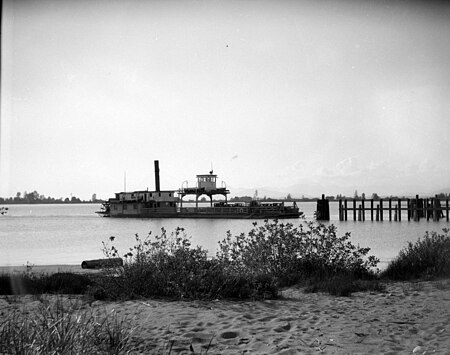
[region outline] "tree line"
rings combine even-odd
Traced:
[[[15,197],[11,197],[7,198],[0,197],[0,203],[3,204],[51,204],[80,203],[84,203],[97,202],[95,201],[86,201],[74,196],[65,198],[61,197],[57,199],[52,197],[47,197],[38,193],[37,191],[29,192],[24,191],[23,195],[21,192],[17,192]]]

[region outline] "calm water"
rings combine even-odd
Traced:
[[[99,209],[101,205],[87,204],[85,205],[9,205],[8,215],[0,216],[0,266],[20,266],[29,262],[36,265],[79,264],[84,260],[102,258],[102,241],[107,241],[111,235],[116,237],[116,245],[123,254],[133,245],[135,233],[145,237],[151,230],[153,234],[159,234],[163,226],[170,233],[178,226],[185,228],[187,234],[192,237],[192,243],[206,248],[213,256],[217,247],[217,242],[225,238],[229,229],[234,235],[249,231],[252,227],[252,220],[207,220],[171,219],[118,219],[98,217],[94,212]],[[407,241],[414,242],[428,230],[441,232],[443,228],[450,228],[450,223],[445,221],[435,222],[430,221],[408,222],[405,215],[402,222],[370,222],[338,221],[337,203],[330,203],[331,222],[338,227],[338,234],[343,235],[346,231],[351,232],[353,242],[362,246],[371,248],[371,253],[381,259],[380,268],[384,267],[388,261],[397,255],[400,250],[406,246]],[[315,203],[299,203],[299,207],[305,214],[306,220],[312,220],[316,205]],[[302,220],[294,219],[289,221],[298,225]]]

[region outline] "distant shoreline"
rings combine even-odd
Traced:
[[[43,274],[66,273],[97,273],[100,271],[96,269],[81,269],[81,262],[78,264],[66,264],[44,265],[31,265],[28,270],[33,273]],[[19,266],[15,265],[4,266],[6,265],[0,265],[0,274],[7,274],[22,273],[27,271],[27,267],[28,266],[24,265]]]
[[[42,202],[44,201],[31,202],[25,203],[27,202],[18,202],[0,201],[1,206],[2,205],[64,205],[91,204],[100,204],[106,201],[97,201],[67,202],[62,201],[54,202]]]

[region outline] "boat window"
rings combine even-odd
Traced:
[[[137,210],[138,209],[138,205],[136,204],[134,204],[133,207],[134,210]]]

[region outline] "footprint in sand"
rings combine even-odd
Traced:
[[[239,335],[239,333],[234,331],[227,331],[225,332],[224,332],[219,335],[220,337],[221,338],[226,340],[233,339],[237,338]]]
[[[276,318],[275,316],[265,316],[259,319],[257,320],[260,322],[269,322]]]
[[[291,326],[289,322],[285,323],[285,324],[275,328],[274,327],[274,331],[279,333],[289,331],[291,328]]]

